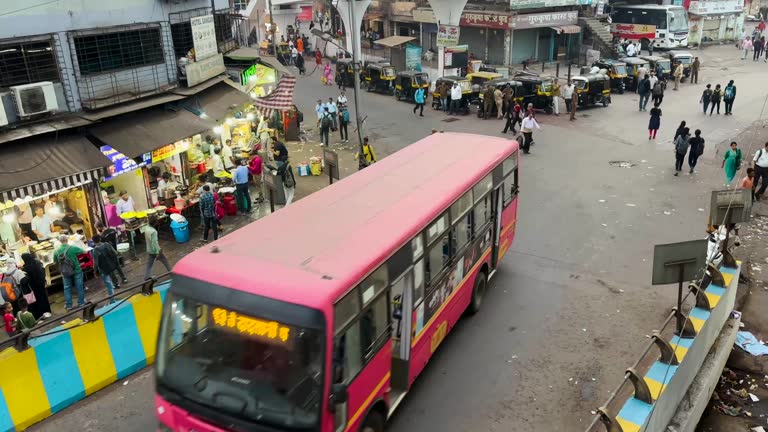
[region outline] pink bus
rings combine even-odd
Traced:
[[[158,344],[156,370],[156,408],[160,431],[208,432],[243,431],[383,432],[384,425],[446,336],[467,310],[473,314],[480,309],[489,281],[513,241],[518,201],[518,144],[514,140],[478,135],[442,133],[431,135],[361,171],[188,255],[176,265],[165,303]]]

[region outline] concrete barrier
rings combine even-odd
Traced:
[[[165,283],[155,288],[155,294],[149,296],[135,295],[113,310],[110,304],[97,310],[98,320],[85,323],[75,320],[30,340],[31,348],[22,352],[9,348],[0,353],[0,432],[7,432],[23,430],[116,381],[124,378],[154,362],[158,327],[160,321],[162,306],[169,284]]]

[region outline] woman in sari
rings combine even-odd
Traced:
[[[737,147],[737,143],[735,141],[730,143],[730,149],[725,153],[723,161],[721,165],[725,172],[726,182],[729,185],[732,181],[740,167],[742,160],[742,151]]]
[[[332,68],[330,62],[326,62],[324,69],[324,75],[323,73],[324,83],[326,85],[333,85],[333,79]]]

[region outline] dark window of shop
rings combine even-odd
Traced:
[[[159,27],[152,28],[74,37],[74,42],[80,73],[84,75],[99,73],[164,63],[163,50]]]
[[[13,44],[0,44],[0,87],[7,87],[45,81],[59,81],[59,73],[51,41],[38,41]]]
[[[192,31],[190,21],[185,22],[180,22],[171,24],[171,33],[175,56],[177,58],[186,57],[188,52],[194,47]]]
[[[232,16],[228,14],[214,14],[214,23],[217,42],[221,44],[233,41],[234,39],[233,30],[234,20]]]

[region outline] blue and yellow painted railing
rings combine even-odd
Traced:
[[[167,283],[154,288],[154,294],[133,296],[118,305],[107,305],[95,311],[98,319],[87,322],[75,320],[28,341],[31,348],[21,351],[11,347],[0,352],[0,432],[21,431],[116,381],[122,379],[154,362],[155,356],[157,332],[163,303],[168,287]]]
[[[600,420],[608,432],[638,432],[645,429],[656,404],[676,374],[679,368],[689,366],[684,362],[687,355],[697,341],[697,336],[702,330],[716,307],[727,293],[736,290],[741,262],[737,262],[736,268],[723,267],[719,269],[712,267],[708,268],[706,281],[703,289],[693,282],[689,287],[696,300],[696,305],[692,308],[687,317],[683,317],[681,312],[674,310],[662,326],[662,330],[676,317],[685,323],[680,334],[674,335],[667,342],[658,332],[654,332],[651,343],[635,365],[627,370],[625,378],[604,407],[598,408],[598,416],[587,430],[592,432]],[[641,378],[635,369],[653,346],[659,347],[660,355]],[[616,403],[619,407],[617,415],[613,416],[607,406],[616,402],[614,398],[628,381],[633,385],[634,391],[623,403]]]

